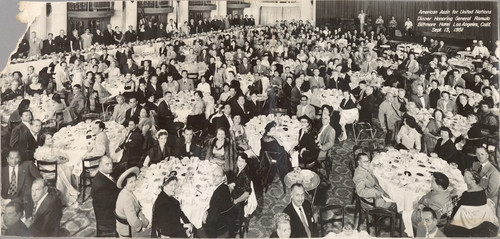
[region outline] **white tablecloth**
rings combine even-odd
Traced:
[[[209,207],[209,202],[215,188],[212,184],[212,171],[217,165],[208,161],[201,161],[197,158],[185,158],[181,160],[172,157],[169,161],[165,160],[153,165],[141,169],[141,172],[138,177],[137,186],[134,193],[142,206],[142,211],[147,219],[151,222],[152,216],[152,209],[155,201],[158,195],[161,191],[161,186],[164,178],[169,176],[172,171],[176,171],[179,185],[175,192],[175,196],[181,204],[181,208],[195,228],[202,228],[202,219],[205,212]]]
[[[249,145],[257,155],[260,151],[261,147],[260,139],[261,140],[266,124],[274,120],[279,123],[277,127],[277,133],[276,137],[284,144],[282,146],[288,151],[292,150],[294,146],[298,143],[298,139],[300,126],[300,122],[296,119],[292,119],[286,115],[278,118],[274,117],[274,115],[269,115],[267,116],[261,115],[251,119],[247,124],[245,128],[249,143]]]

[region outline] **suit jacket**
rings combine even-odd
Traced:
[[[32,134],[30,130],[24,123],[21,123],[12,130],[11,134],[10,143],[10,147],[13,149],[19,150],[21,155],[21,161],[34,161],[33,155],[35,150],[38,146],[37,141]]]
[[[161,87],[156,86],[156,90],[151,84],[152,83],[148,83],[146,89],[146,93],[148,93],[154,96],[156,100],[157,99],[162,98],[163,94],[163,91]]]
[[[326,159],[328,150],[332,148],[334,145],[336,132],[335,131],[332,127],[331,125],[327,125],[326,127],[320,135],[318,135],[318,140],[321,146],[320,147],[320,151],[318,156],[318,160],[324,160]]]
[[[227,133],[229,131],[230,125],[228,118],[229,117],[224,114],[221,116],[213,119],[213,121],[216,127],[216,129],[221,128],[221,127],[225,129]]]
[[[155,164],[159,162],[172,155],[170,147],[166,143],[162,152],[160,145],[158,143],[148,150],[147,155],[150,159],[150,163],[148,164]]]
[[[345,90],[349,89],[350,91],[349,80],[342,78],[338,78],[335,80],[334,78],[330,78],[328,81],[327,88],[330,89],[336,89]]]
[[[122,74],[132,73],[130,74],[135,75],[137,76],[140,73],[137,65],[136,64],[132,64],[130,67],[128,64],[124,64],[126,65],[123,65],[122,70]]]
[[[254,75],[256,73],[262,74],[260,75],[267,73],[268,70],[267,66],[262,65],[258,66],[260,65],[257,65],[253,67],[253,71]]]
[[[49,55],[54,52],[57,52],[57,47],[54,39],[53,39],[50,41],[47,39],[43,41],[43,46],[41,52],[42,55]]]
[[[431,90],[433,89],[431,89],[428,95],[429,97],[429,107],[435,109],[437,108],[437,101],[439,100],[440,96],[441,93],[439,89]]]
[[[430,100],[428,95],[427,94],[423,94],[423,98],[424,98],[425,105],[422,105],[422,103],[420,99],[417,95],[412,95],[411,97],[411,101],[415,102],[416,105],[418,109],[424,108],[429,109],[430,105]]]
[[[170,132],[173,128],[173,124],[174,116],[168,104],[163,100],[162,99],[158,107],[158,125],[160,129],[165,129]]]
[[[115,223],[115,217],[113,211],[116,205],[116,201],[118,194],[121,191],[117,188],[116,183],[102,173],[103,172],[98,171],[92,181],[92,187],[90,192],[92,199],[92,203],[94,210],[96,218],[96,224],[104,226],[105,230],[109,230],[110,232],[114,232],[116,226]]]
[[[135,118],[139,119],[140,113],[140,112],[142,109],[143,108],[139,105],[137,105],[135,110],[133,114],[131,116],[132,108],[130,108],[126,111],[125,116],[125,120],[124,125],[128,126],[128,120],[129,120],[135,117]]]
[[[376,109],[375,108],[375,102],[376,100],[372,93],[371,95],[365,97],[361,100],[359,102],[361,109],[359,112],[359,121],[366,122],[371,122],[371,120]]]
[[[247,104],[248,110],[248,117],[251,118],[255,117],[256,116],[261,114],[261,110],[259,102],[256,101],[254,104],[254,102],[250,100]]]
[[[399,104],[397,103],[392,105],[389,101],[386,100],[381,103],[379,107],[378,118],[381,125],[383,129],[394,130],[395,123],[400,120],[403,113],[399,111]]]
[[[201,159],[202,152],[202,148],[193,142],[191,142],[189,151],[186,150],[186,145],[184,141],[184,140],[179,139],[178,141],[177,139],[175,150],[175,156],[180,158],[187,157],[197,157]]]
[[[298,103],[297,104],[301,101],[300,100],[302,93],[301,94],[300,89],[295,86],[291,90],[291,94],[290,101],[294,103]]]
[[[30,237],[32,237],[32,235],[29,230],[24,223],[20,220],[19,221],[12,225],[7,228],[4,235],[7,236]]]
[[[479,184],[484,190],[485,188],[486,196],[496,202],[497,197],[499,188],[500,186],[500,174],[496,168],[489,162],[480,170],[479,175],[481,176],[481,180]],[[473,169],[476,171],[481,164],[478,162],[474,162],[473,165]]]
[[[285,213],[289,215],[290,219],[291,232],[290,237],[293,238],[303,238],[307,237],[307,233],[304,227],[300,217],[293,206],[291,202],[283,211]],[[308,200],[303,202],[302,206],[309,229],[310,232],[312,237],[317,236],[313,233],[315,233],[315,229],[313,215],[312,211],[311,204]]]
[[[325,82],[323,78],[324,77],[318,76],[318,78],[312,77],[309,78],[310,85],[311,89],[312,87],[323,88],[324,90],[325,86]]]
[[[41,174],[36,168],[33,162],[23,162],[18,165],[17,180],[17,190],[15,194],[9,195],[8,192],[10,185],[9,169],[11,170],[9,166],[2,167],[2,185],[1,194],[2,198],[7,199],[13,199],[15,198],[23,200],[26,202],[31,200],[31,187],[32,183],[35,178],[42,178]]]
[[[38,208],[36,212],[33,216],[33,222],[29,229],[31,233],[34,237],[57,237],[60,225],[60,221],[62,217],[62,205],[60,200],[57,195],[53,191],[49,191],[48,194],[42,202],[38,202],[39,204]],[[33,209],[33,207],[30,208]]]
[[[425,238],[426,236],[426,231],[425,226],[421,223],[419,223],[417,228],[417,232],[416,237],[421,238]],[[437,231],[434,237],[435,238],[448,237],[438,228],[436,228]]]
[[[84,103],[85,99],[82,93],[80,92],[76,94],[75,94],[68,107],[68,108],[72,109],[74,113],[78,116],[79,116],[83,113],[84,107],[85,106]]]
[[[249,109],[245,101],[244,108],[243,108],[237,103],[231,105],[231,114],[232,116],[237,115],[241,115],[241,122],[243,125],[247,123],[250,119],[248,111]]]
[[[124,150],[121,162],[128,162],[137,163],[139,162],[142,155],[143,149],[144,138],[140,129],[139,128],[135,128],[132,132],[131,130],[130,136],[125,139],[126,141],[121,144],[120,147]]]
[[[180,218],[185,223],[189,223],[189,220],[181,209],[179,201],[172,197],[167,195],[164,191],[161,191],[154,203],[153,207],[152,222],[152,232],[152,237],[157,237],[164,236],[185,238],[186,234],[182,224],[181,225]]]
[[[34,56],[37,55],[41,55],[42,44],[42,40],[37,38],[36,38],[34,42],[33,39],[30,39],[29,42],[29,48],[28,57]]]
[[[185,83],[183,79],[179,79],[178,81],[179,85],[179,91],[194,91],[194,84],[192,79],[187,78]]]
[[[309,104],[305,106],[302,105],[298,105],[297,108],[297,117],[302,117],[300,116],[305,115],[307,116],[311,119],[313,120],[314,119],[316,114],[315,112],[315,108]],[[305,107],[304,114],[302,114],[303,108]]]
[[[241,64],[239,64],[237,68],[237,72],[240,74],[249,74],[247,73],[252,72],[252,65],[248,63],[246,67],[245,66],[242,62]]]
[[[212,195],[209,205],[209,209],[207,210],[208,214],[206,219],[206,223],[202,226],[204,227],[207,233],[208,237],[215,237],[217,233],[217,229],[221,228],[221,227],[230,222],[231,218],[227,217],[223,218],[224,217],[220,214],[230,209],[233,205],[231,196],[229,188],[226,184],[223,183],[217,187]]]
[[[450,85],[453,89],[456,85],[460,85],[465,88],[465,82],[466,84],[465,80],[460,77],[461,78],[455,79],[454,76],[450,76],[446,82],[446,85]]]

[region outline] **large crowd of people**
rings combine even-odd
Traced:
[[[61,192],[47,183],[35,166],[37,148],[42,147],[58,129],[92,119],[95,128],[87,133],[93,141],[85,155],[86,159],[100,157],[98,172],[93,180],[91,194],[95,211],[98,236],[118,236],[187,237],[192,232],[201,237],[235,237],[235,221],[243,222],[243,208],[251,192],[250,181],[260,193],[273,181],[264,159],[270,155],[276,161],[280,180],[293,170],[289,151],[277,135],[278,122],[272,121],[265,125],[256,158],[249,156],[250,146],[246,125],[251,119],[260,115],[284,114],[301,123],[298,138],[291,150],[298,152],[299,167],[308,168],[312,163],[332,161],[329,151],[347,139],[347,123],[380,130],[387,147],[434,154],[462,170],[468,189],[451,212],[442,209],[453,199],[448,189],[450,179],[442,173],[436,171],[431,178],[431,191],[420,199],[412,219],[417,236],[495,236],[499,227],[496,212],[500,175],[497,162],[499,119],[498,62],[492,49],[486,48],[480,40],[471,45],[470,58],[458,58],[472,63],[463,65],[452,64],[457,52],[449,51],[443,40],[414,37],[413,48],[402,47],[387,40],[394,37],[395,19],[385,25],[381,16],[368,29],[363,11],[359,16],[360,28],[352,31],[316,27],[307,21],[281,21],[272,26],[255,27],[254,17],[229,17],[177,23],[170,19],[168,23],[155,25],[147,20],[136,31],[131,27],[124,33],[110,25],[102,32],[91,34],[88,28],[83,34],[74,29],[69,37],[62,29],[54,39],[52,32],[42,41],[34,31],[18,50],[18,57],[49,55],[53,61],[40,70],[30,66],[26,72],[16,71],[6,77],[9,88],[2,88],[2,103],[20,99],[19,105],[2,127],[2,198],[9,200],[4,209],[5,236],[57,236],[62,210]],[[203,228],[194,232],[173,194],[178,182],[174,174],[164,178],[161,192],[155,201],[151,223],[145,216],[133,192],[140,169],[171,158],[197,157],[220,165],[212,174],[216,187],[203,220]],[[311,202],[306,199],[304,185],[294,184],[290,189],[291,203],[276,216],[273,237],[314,237],[319,235]],[[397,211],[396,205],[382,199],[386,194],[371,171],[369,162],[374,155],[358,154],[353,178],[357,195],[381,207]],[[193,105],[186,122],[179,122],[171,106],[179,92],[193,94]],[[30,97],[47,95],[53,106],[48,118],[35,119],[30,108]],[[117,148],[112,148],[104,129],[107,120],[127,127],[126,137]],[[472,124],[468,131],[458,135],[445,125],[446,120],[460,115]],[[195,76],[178,67],[178,63],[205,63],[208,70]],[[322,99],[314,92],[334,92],[343,100],[337,105]],[[112,95],[106,83],[119,77],[124,83],[119,95]],[[145,45],[140,62],[134,52],[134,45]],[[479,222],[469,217],[475,206],[482,212]],[[207,114],[206,97],[213,97],[215,109]],[[111,153],[124,151],[118,163],[110,158]],[[451,220],[444,228],[438,223],[446,214]],[[250,86],[241,83],[244,76],[254,77]],[[411,36],[413,26],[410,21],[404,25]],[[184,43],[184,37],[194,37],[194,43]],[[116,53],[110,54],[109,46],[115,46]],[[432,116],[422,118],[423,112],[430,112]],[[110,104],[113,112],[102,111]],[[97,113],[101,119],[92,118]]]

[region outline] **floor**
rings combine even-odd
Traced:
[[[352,148],[354,144],[351,136],[350,138],[337,146],[331,156],[333,160],[333,169],[329,174],[329,188],[326,183],[322,183],[318,189],[316,203],[323,205],[329,204],[348,205],[351,203],[353,184],[348,167],[348,160],[352,160]],[[252,215],[249,222],[249,229],[245,237],[254,238],[268,238],[272,231],[272,223],[273,215],[283,210],[290,201],[290,196],[288,192],[284,194],[280,182],[276,179],[269,189],[259,201],[259,205],[264,205]],[[90,197],[89,197],[83,204],[77,204],[65,208],[61,222],[61,227],[60,236],[71,237],[91,237],[95,236],[95,218]],[[346,216],[345,223],[353,226],[353,210],[346,210]],[[340,222],[325,228],[338,232],[343,229]],[[382,232],[380,236],[390,236],[386,233]]]

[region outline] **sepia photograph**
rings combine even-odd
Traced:
[[[499,85],[499,2],[494,0],[157,0],[74,1],[14,1],[18,6],[1,9],[5,14],[0,27],[3,35],[0,72],[1,106],[1,236],[85,238],[101,237],[174,238],[382,238],[499,237],[500,194],[499,133],[500,100]]]

